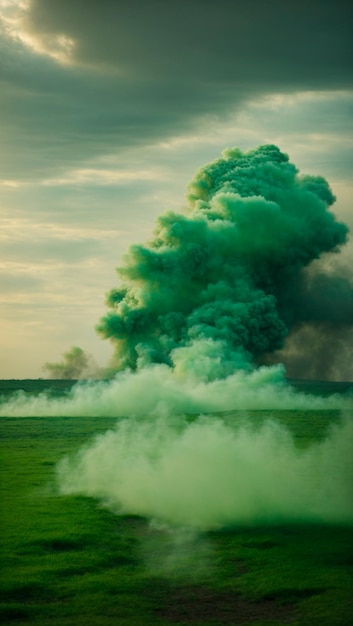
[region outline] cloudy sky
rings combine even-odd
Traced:
[[[2,252],[0,262],[1,333],[0,378],[42,377],[44,362],[57,361],[72,344],[82,346],[103,366],[112,349],[95,334],[94,326],[105,312],[105,293],[118,283],[115,270],[129,244],[149,239],[156,216],[165,210],[183,207],[186,185],[198,167],[218,157],[225,147],[253,148],[264,143],[276,143],[304,173],[325,175],[338,198],[333,211],[353,229],[352,184],[353,133],[352,4],[341,0],[217,0],[59,0],[0,0],[0,106],[1,116],[0,199]],[[337,262],[347,266],[353,255],[350,241]]]

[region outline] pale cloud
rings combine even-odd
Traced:
[[[20,24],[20,29],[11,31],[11,36],[29,47],[34,53],[46,55],[64,65],[69,65],[71,61],[74,48],[74,40],[64,34],[60,34],[53,36],[49,35],[38,38],[22,29]]]
[[[137,181],[161,181],[166,179],[167,173],[161,169],[142,169],[136,171],[94,168],[87,167],[74,169],[61,177],[45,179],[40,183],[45,186],[78,185],[118,185],[131,184]]]
[[[24,185],[28,184],[28,183],[17,180],[12,180],[0,179],[0,187],[17,188]]]
[[[5,293],[16,294],[26,292],[33,292],[34,289],[40,289],[43,285],[42,281],[38,276],[34,275],[31,269],[21,267],[13,267],[8,263],[0,263],[0,281],[1,291],[0,302],[6,301]]]
[[[26,24],[27,16],[31,8],[31,4],[30,0],[2,0],[0,4],[0,25],[5,33],[9,38],[26,46],[35,53],[46,55],[56,61],[65,65],[70,63],[73,54],[74,44],[74,40],[63,33],[54,35],[43,35],[39,37],[32,33],[28,29]]]

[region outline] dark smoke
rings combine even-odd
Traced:
[[[291,310],[291,316],[290,333],[286,340],[284,349],[268,356],[266,363],[270,365],[279,361],[284,364],[288,373],[292,377],[313,379],[325,381],[330,380],[342,381],[353,380],[353,364],[352,360],[353,342],[353,284],[352,277],[347,273],[347,269],[341,268],[339,273],[331,271],[324,273],[320,267],[314,264],[301,276],[301,282],[293,294],[290,304]]]
[[[270,365],[281,361],[285,367],[288,375],[292,378],[300,378],[322,381],[351,381],[353,377],[352,351],[353,345],[353,325],[336,326],[328,323],[319,324],[302,324],[292,331],[288,338],[284,349],[273,354],[267,359],[267,364]]]
[[[51,379],[68,379],[77,380],[87,378],[99,378],[99,373],[98,368],[91,355],[87,353],[81,348],[77,346],[72,346],[67,352],[63,354],[63,358],[61,362],[53,363],[47,363],[42,367],[48,374]]]
[[[224,152],[221,158],[205,166],[197,172],[188,189],[188,206],[183,213],[167,212],[158,219],[153,239],[146,245],[133,245],[124,260],[124,264],[118,271],[122,286],[111,291],[107,299],[111,310],[100,322],[98,331],[115,344],[115,369],[139,369],[150,363],[164,363],[205,380],[223,377],[240,368],[248,369],[284,347],[286,336],[304,324],[340,326],[351,321],[353,295],[345,299],[347,311],[337,301],[343,293],[349,293],[349,281],[343,277],[339,285],[331,276],[309,276],[306,268],[323,254],[335,251],[346,241],[348,230],[345,224],[339,223],[329,209],[335,199],[325,179],[321,177],[301,176],[286,155],[273,145],[266,145],[245,153],[235,148]]]

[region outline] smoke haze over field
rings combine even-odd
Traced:
[[[296,522],[353,523],[351,488],[353,482],[352,443],[353,436],[352,405],[351,398],[335,396],[328,398],[313,397],[294,392],[285,384],[282,367],[262,367],[251,372],[240,370],[226,378],[207,382],[180,376],[166,364],[148,365],[136,373],[122,372],[114,380],[78,385],[65,398],[29,397],[23,394],[0,407],[0,414],[4,416],[77,416],[117,416],[116,427],[85,444],[82,449],[61,461],[57,468],[57,489],[64,494],[79,494],[96,498],[113,512],[143,515],[170,525],[205,530],[238,524],[279,523]],[[294,424],[298,414],[306,415],[309,429],[313,409],[318,421],[329,408],[336,416],[342,411],[342,420],[329,431],[326,438],[303,449],[297,448],[289,432],[278,420],[277,410],[288,411]],[[266,416],[261,419],[251,417],[248,412],[254,409],[265,410]],[[231,411],[238,408],[237,414],[215,416],[212,412]]]
[[[82,494],[98,498],[114,512],[144,515],[174,525],[206,530],[230,525],[302,521],[353,523],[352,403],[350,397],[319,398],[297,393],[286,385],[283,365],[262,365],[286,351],[289,362],[302,333],[308,342],[324,333],[326,355],[335,353],[334,338],[352,328],[352,295],[349,275],[338,278],[319,264],[346,242],[349,229],[329,210],[335,199],[324,177],[301,176],[288,157],[275,146],[266,145],[245,153],[236,148],[225,151],[222,157],[199,170],[188,187],[188,205],[182,213],[168,212],[159,217],[153,239],[146,245],[132,245],[119,272],[122,284],[107,296],[111,311],[101,320],[98,330],[115,345],[114,365],[117,372],[114,380],[78,384],[65,398],[29,397],[22,394],[0,407],[1,416],[114,416],[118,425],[58,464],[57,476],[60,493]],[[289,411],[334,410],[342,413],[341,423],[331,428],[326,439],[301,449],[296,446],[288,430],[276,420],[276,409]],[[67,372],[69,367],[87,367],[87,357],[80,348],[74,348],[66,354],[63,363],[48,366],[54,372]],[[254,410],[272,411],[265,419],[253,423],[246,412]],[[217,412],[239,410],[239,415],[215,416]]]

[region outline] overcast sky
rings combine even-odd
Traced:
[[[325,175],[338,198],[333,211],[353,229],[352,184],[353,133],[352,3],[339,0],[185,0],[0,0],[0,104],[1,118],[0,195],[2,253],[0,261],[1,335],[0,378],[30,378],[44,375],[41,368],[46,361],[57,361],[72,344],[89,351],[102,366],[110,356],[112,348],[95,334],[94,326],[105,312],[105,292],[119,283],[115,271],[130,244],[149,239],[156,216],[165,210],[182,208],[186,186],[197,168],[218,157],[224,148],[236,145],[245,150],[267,142],[278,145],[304,173]],[[352,242],[342,254],[342,263],[350,262]]]

